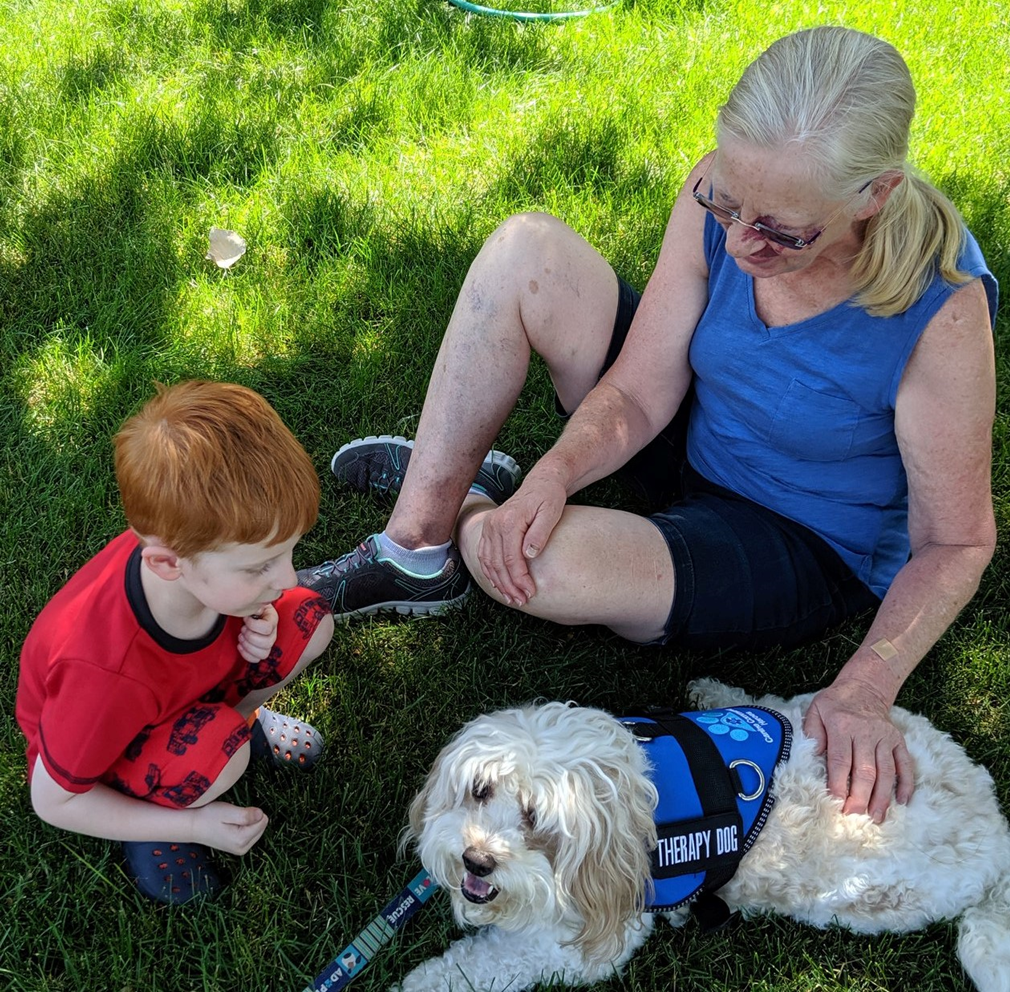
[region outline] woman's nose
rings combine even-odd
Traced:
[[[734,222],[730,224],[726,236],[726,251],[733,257],[745,257],[764,249],[768,243],[760,234],[744,224]]]

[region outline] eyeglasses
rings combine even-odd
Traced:
[[[786,234],[759,222],[751,223],[743,221],[738,212],[718,204],[698,191],[701,184],[705,177],[701,176],[696,183],[692,193],[694,199],[720,221],[726,223],[737,223],[755,231],[765,240],[777,245],[794,250],[799,250],[809,247],[820,237],[824,229],[819,230],[807,239]],[[844,203],[823,226],[826,228],[834,220],[844,207]],[[870,180],[859,189],[855,195],[864,191],[874,180]]]

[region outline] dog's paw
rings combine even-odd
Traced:
[[[752,702],[751,697],[742,689],[724,684],[712,678],[703,678],[690,681],[687,687],[688,698],[693,706],[700,709],[720,708],[745,705]]]
[[[667,922],[671,927],[681,927],[691,919],[691,911],[689,906],[685,906],[677,909],[660,914]]]
[[[449,978],[443,973],[421,967],[410,972],[398,983],[390,987],[388,992],[452,992],[453,986]]]

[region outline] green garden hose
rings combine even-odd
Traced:
[[[618,5],[623,0],[613,0],[600,6],[587,9],[567,12],[546,12],[542,13],[513,11],[479,5],[465,0],[448,0],[449,3],[463,10],[473,13],[507,18],[519,21],[555,21],[582,17],[610,9]]]

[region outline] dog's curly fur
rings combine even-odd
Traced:
[[[483,715],[466,725],[441,752],[411,809],[403,844],[415,843],[423,864],[450,895],[458,922],[481,928],[406,975],[402,992],[523,989],[539,982],[592,983],[619,971],[652,930],[653,915],[643,912],[649,881],[649,852],[657,843],[652,814],[657,800],[644,751],[618,721],[602,711],[557,702]],[[780,913],[821,928],[836,923],[858,932],[909,931],[941,919],[959,917],[958,949],[962,964],[981,992],[1010,992],[1010,831],[1001,813],[989,774],[925,719],[896,707],[892,713],[915,761],[917,789],[908,806],[894,805],[880,826],[864,815],[842,815],[840,801],[828,795],[824,760],[802,732],[802,719],[811,697],[750,699],[741,691],[705,679],[691,684],[692,701],[701,709],[759,704],[785,713],[795,728],[792,752],[775,770],[775,805],[762,833],[720,895],[732,908],[748,913]],[[665,915],[677,926],[689,915],[684,910]]]

